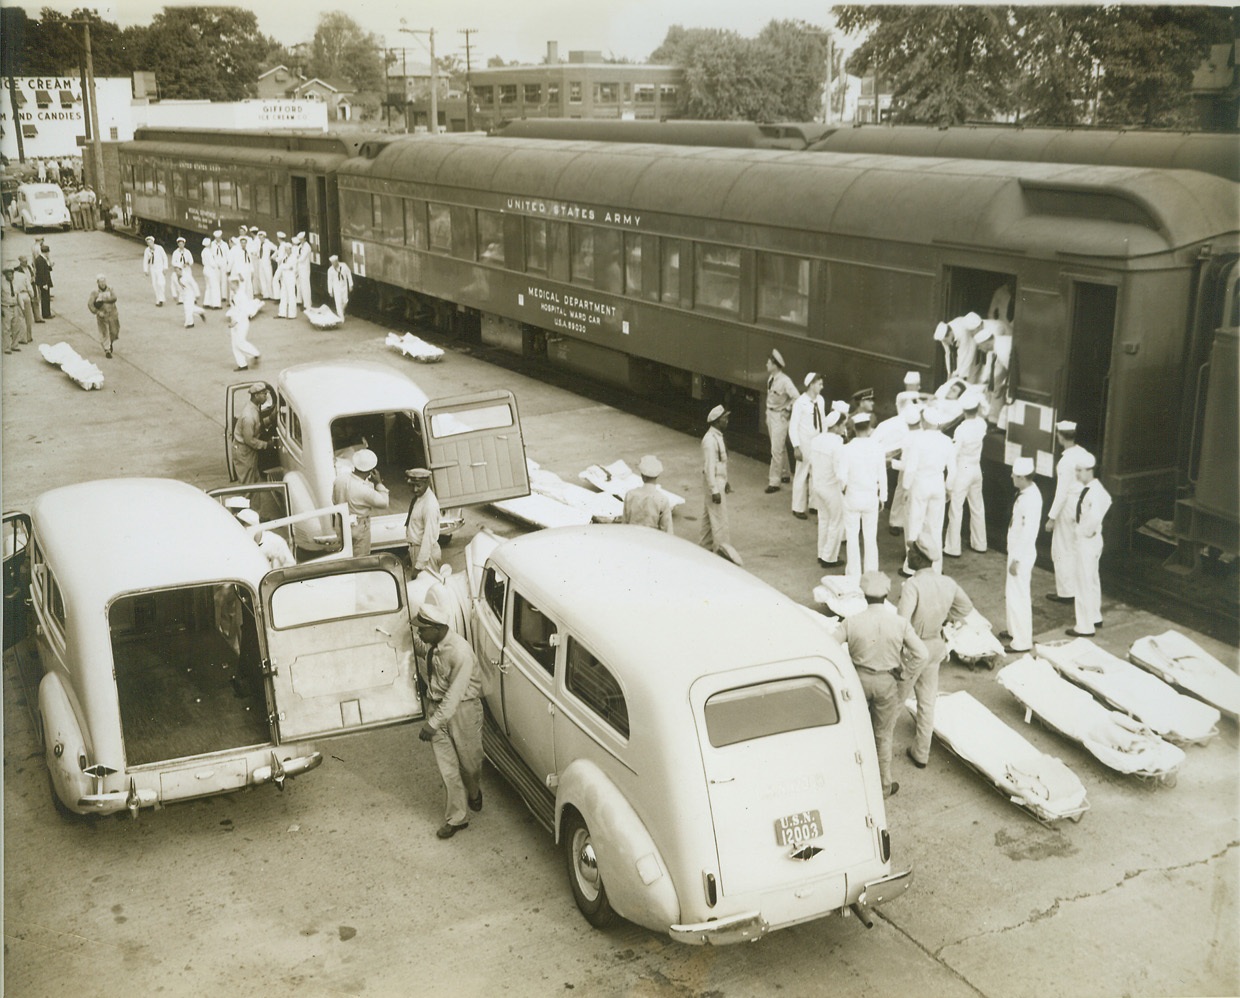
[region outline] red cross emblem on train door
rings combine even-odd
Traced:
[[[351,240],[352,268],[354,275],[364,277],[366,276],[365,244],[361,241]]]
[[[1008,405],[1005,444],[1005,463],[1010,466],[1020,457],[1033,457],[1036,475],[1051,477],[1054,473],[1055,419],[1054,408],[1017,400]]]

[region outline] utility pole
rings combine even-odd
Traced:
[[[90,32],[90,22],[86,20],[71,20],[69,24],[81,24],[84,30],[84,45],[86,65],[86,81],[89,94],[83,93],[84,102],[88,99],[89,111],[87,125],[93,153],[94,175],[94,186],[102,190],[104,181],[104,168],[97,105],[97,93],[94,74]]]
[[[471,66],[471,55],[470,38],[471,34],[477,33],[478,29],[468,28],[470,29],[458,29],[458,32],[465,35],[465,50],[467,67],[466,82],[466,131],[473,131],[472,91]]]
[[[438,134],[438,75],[435,54],[434,41],[435,29],[413,29],[405,26],[405,19],[401,17],[401,25],[399,31],[417,36],[423,34],[428,35],[431,75],[430,114],[430,134]]]

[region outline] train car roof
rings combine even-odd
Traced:
[[[85,482],[51,490],[36,498],[31,511],[36,537],[64,595],[66,606],[78,613],[93,613],[120,593],[225,580],[242,580],[255,585],[269,569],[266,558],[231,514],[220,503],[192,485],[168,479],[126,478]]]
[[[624,681],[630,686],[657,674],[658,691],[671,695],[673,679],[686,689],[698,676],[723,669],[784,660],[815,653],[838,660],[838,649],[824,631],[822,619],[766,583],[695,544],[646,528],[620,525],[590,526],[544,529],[505,541],[490,554],[497,564],[511,574],[517,589],[555,619],[565,620],[573,634],[605,661],[642,664],[625,670]]]
[[[958,126],[943,129],[927,126],[879,126],[836,129],[810,146],[813,151],[991,159],[1051,163],[1069,163],[1198,170],[1233,181],[1240,181],[1240,142],[1234,134],[1195,132],[1176,132]]]
[[[277,168],[281,169],[298,168],[320,173],[332,172],[355,153],[348,151],[322,152],[255,147],[232,147],[225,145],[202,145],[190,143],[135,141],[118,144],[121,152],[137,156],[147,156],[179,160],[189,167],[199,163],[215,163],[226,165]]]
[[[134,140],[144,142],[167,142],[200,146],[219,146],[232,149],[245,147],[333,153],[356,155],[369,143],[386,137],[382,133],[362,132],[339,133],[303,130],[243,130],[155,127],[145,126],[135,130]]]
[[[812,122],[791,122],[759,123],[743,121],[585,119],[536,119],[512,119],[500,127],[497,134],[503,137],[717,146],[725,147],[802,149],[822,135],[830,126]]]
[[[352,159],[339,172],[393,182],[412,180],[440,189],[440,197],[462,188],[637,212],[659,213],[921,244],[938,243],[1055,256],[1135,258],[1193,245],[1239,229],[1236,184],[1200,172],[1000,161],[512,139],[465,136],[438,136],[393,142],[372,160]]]

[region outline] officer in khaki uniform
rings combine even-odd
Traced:
[[[792,380],[784,371],[785,363],[782,354],[777,350],[773,350],[765,363],[768,374],[766,406],[766,423],[770,440],[770,461],[766,493],[779,492],[780,485],[791,481],[787,447],[792,407],[799,394]]]

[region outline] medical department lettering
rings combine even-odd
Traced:
[[[526,296],[542,315],[545,321],[549,321],[553,327],[571,332],[586,333],[590,327],[601,328],[605,320],[614,320],[619,313],[616,307],[605,303],[534,286],[527,286]]]
[[[598,221],[608,224],[636,228],[640,226],[641,215],[633,213],[584,205],[517,197],[506,197],[505,210],[531,215],[591,222]]]

